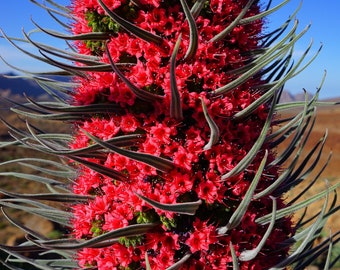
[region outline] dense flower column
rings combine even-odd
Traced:
[[[252,201],[239,224],[222,233],[217,229],[227,225],[234,212],[243,200],[267,151],[267,164],[275,157],[265,143],[256,157],[247,169],[231,177],[223,177],[235,167],[247,154],[258,138],[268,115],[269,108],[268,104],[260,106],[250,117],[241,121],[236,120],[232,117],[264,94],[255,87],[262,83],[259,75],[219,96],[216,91],[237,78],[233,71],[246,65],[255,49],[261,48],[259,40],[262,29],[262,21],[257,20],[250,23],[237,25],[225,37],[215,40],[215,36],[224,30],[242,11],[248,1],[215,0],[206,2],[195,18],[197,30],[197,48],[192,50],[191,36],[192,32],[181,1],[107,0],[103,1],[106,7],[125,20],[161,39],[160,43],[147,41],[130,32],[110,18],[99,2],[74,0],[72,8],[76,21],[73,25],[73,33],[78,34],[93,32],[107,32],[111,36],[107,43],[101,40],[75,43],[79,53],[97,56],[117,70],[113,72],[87,72],[85,77],[76,78],[80,85],[74,92],[74,103],[81,105],[100,103],[110,103],[121,106],[116,113],[99,114],[76,124],[75,138],[71,147],[75,149],[86,147],[93,143],[95,138],[105,141],[131,135],[131,142],[116,146],[128,152],[107,151],[86,159],[116,172],[116,177],[110,177],[80,164],[79,176],[76,180],[73,189],[76,194],[95,195],[95,200],[73,206],[74,217],[73,222],[74,235],[80,239],[89,239],[107,232],[135,224],[160,223],[157,227],[145,234],[127,238],[123,236],[118,243],[98,249],[87,248],[79,251],[77,259],[82,268],[94,266],[100,269],[144,269],[146,254],[152,269],[165,269],[190,254],[180,269],[232,269],[232,246],[238,256],[244,251],[257,247],[266,232],[268,225],[259,225],[254,220],[272,211],[272,200],[268,195]],[[260,253],[253,259],[239,262],[241,269],[265,269],[274,265],[287,255],[288,249],[280,249],[280,244],[292,234],[292,225],[289,218],[283,218],[275,226]],[[153,207],[148,199],[165,205],[196,202],[200,205],[194,215],[165,210],[160,207]],[[272,167],[264,170],[256,190],[261,191],[277,178],[279,168]],[[123,154],[132,152],[150,154],[165,162],[162,166]],[[255,0],[244,16],[249,17],[259,13],[259,4]],[[277,198],[277,209],[284,206],[283,198]],[[183,1],[190,9],[196,1]]]

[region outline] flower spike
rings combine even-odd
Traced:
[[[46,99],[28,97],[22,102],[9,97],[3,99],[21,120],[14,123],[4,114],[0,119],[9,132],[0,146],[3,153],[21,145],[23,155],[0,163],[0,177],[4,184],[0,190],[0,214],[26,234],[23,244],[10,246],[0,242],[0,264],[9,269],[107,269],[151,270],[224,269],[231,268],[235,270],[292,268],[303,269],[317,260],[324,252],[325,268],[332,268],[336,262],[333,254],[340,239],[340,232],[331,233],[327,239],[315,245],[329,217],[337,213],[337,193],[340,183],[333,183],[316,195],[307,195],[314,187],[332,156],[323,158],[328,131],[318,142],[307,143],[316,124],[315,118],[318,106],[333,106],[338,103],[317,101],[324,78],[312,99],[284,104],[280,100],[285,83],[305,70],[320,51],[309,56],[313,42],[308,45],[300,58],[294,61],[294,50],[298,41],[307,33],[309,25],[300,32],[296,18],[300,5],[274,30],[267,32],[267,16],[282,8],[289,0],[272,5],[272,1],[238,0],[72,0],[67,8],[53,0],[27,0],[41,8],[62,30],[52,30],[32,20],[34,29],[22,32],[22,38],[8,36],[3,32],[2,36],[21,53],[56,68],[50,71],[33,72],[4,62],[22,74],[5,77],[18,80],[29,79],[46,91]],[[56,225],[60,235],[37,232],[26,223],[32,214]],[[36,33],[65,41],[65,49],[37,41]],[[33,191],[11,190],[12,184],[24,180],[34,183]],[[325,200],[324,206],[313,214],[305,209],[319,200]],[[11,216],[11,208],[24,213],[25,222]],[[297,187],[299,191],[292,196],[286,193]]]

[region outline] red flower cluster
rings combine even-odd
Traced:
[[[112,35],[107,45],[111,58],[130,82],[143,91],[164,97],[152,103],[139,99],[122,79],[114,72],[88,72],[86,78],[77,78],[80,85],[74,92],[75,104],[109,103],[121,105],[122,110],[114,114],[97,115],[92,118],[76,124],[78,129],[71,147],[75,149],[89,146],[92,142],[84,131],[104,141],[120,136],[140,134],[140,139],[132,144],[122,146],[126,150],[153,155],[174,162],[173,168],[162,172],[150,165],[113,152],[106,152],[104,156],[88,159],[124,175],[125,181],[110,178],[81,165],[79,175],[73,188],[75,193],[85,195],[95,195],[95,200],[73,206],[74,217],[73,221],[74,235],[78,238],[91,238],[128,225],[156,222],[162,224],[145,235],[122,239],[109,247],[97,249],[86,248],[80,251],[77,258],[81,267],[95,266],[99,269],[145,269],[145,252],[153,269],[166,269],[187,254],[192,254],[181,269],[226,269],[232,267],[231,242],[238,256],[243,250],[255,248],[265,233],[267,226],[260,226],[255,219],[271,212],[272,200],[266,196],[251,203],[240,225],[222,235],[217,235],[217,228],[226,224],[244,196],[264,154],[265,146],[247,170],[221,182],[221,176],[232,170],[251,148],[258,137],[268,113],[268,106],[263,105],[247,119],[239,123],[231,117],[260,97],[262,93],[254,90],[261,79],[253,78],[230,92],[221,96],[210,94],[236,78],[230,71],[245,65],[252,50],[258,48],[262,25],[260,20],[237,26],[223,39],[211,42],[212,38],[226,28],[238,15],[248,1],[214,0],[204,6],[196,21],[198,33],[198,48],[194,57],[185,58],[190,44],[190,30],[180,1],[112,0],[102,1],[115,13],[139,27],[161,37],[164,43],[160,45],[145,41],[128,32],[109,18],[97,2],[93,0],[74,0],[72,7],[76,21],[73,25],[73,33],[80,34],[96,31],[108,32]],[[265,269],[277,263],[288,252],[279,248],[279,244],[291,234],[291,221],[283,218],[279,228],[275,229],[261,252],[256,258],[248,262],[240,262],[240,269]],[[176,85],[179,91],[183,119],[175,119],[170,115],[171,97],[170,59],[180,34],[181,41],[176,60]],[[194,216],[175,213],[154,208],[138,195],[166,204],[203,201]],[[102,41],[89,41],[76,43],[79,53],[99,56],[104,63],[111,63]],[[205,148],[210,139],[211,131],[204,113],[202,102],[206,105],[208,113],[219,128],[219,139],[210,147]],[[277,172],[273,169],[264,173],[257,188],[261,190],[275,179]],[[259,6],[254,3],[247,13],[246,18],[259,13]],[[187,5],[191,8],[195,1],[187,0]],[[278,199],[279,208],[283,206],[283,199]],[[274,158],[270,152],[268,162]]]

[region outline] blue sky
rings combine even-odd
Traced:
[[[302,73],[295,78],[286,83],[286,89],[293,93],[301,93],[303,88],[310,92],[314,93],[322,78],[325,70],[327,71],[326,81],[322,89],[321,98],[340,97],[340,70],[339,66],[340,58],[340,49],[339,51],[340,37],[339,33],[340,25],[340,15],[339,17],[340,4],[340,0],[327,0],[322,2],[306,0],[302,3],[302,7],[297,16],[299,23],[299,31],[311,22],[311,28],[297,44],[295,50],[296,59],[306,48],[311,40],[314,42],[310,57],[317,51],[322,42],[323,48],[316,60]],[[6,1],[6,5],[2,5],[0,13],[0,27],[7,34],[11,36],[22,37],[21,30],[23,27],[27,32],[35,27],[30,20],[31,17],[39,24],[47,28],[55,29],[56,24],[51,21],[47,13],[27,0],[13,0]],[[0,39],[0,55],[10,63],[21,68],[34,71],[51,70],[51,68],[20,54],[17,50],[9,45],[7,41]],[[272,29],[279,26],[282,22],[286,20],[299,4],[301,0],[292,0],[275,15],[271,15],[268,19],[268,28]],[[66,48],[62,42],[55,39],[51,40],[44,40],[40,40],[61,48]],[[11,70],[0,59],[0,73]],[[70,3],[70,0],[55,0],[56,2],[66,5]],[[282,0],[273,0],[273,6],[284,1]],[[263,0],[262,3],[268,2]]]

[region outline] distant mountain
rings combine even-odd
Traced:
[[[23,95],[23,93],[25,93],[29,96],[35,98],[36,98],[42,95],[46,94],[46,93],[35,81],[27,79],[21,78],[8,78],[4,76],[16,76],[16,74],[12,73],[6,73],[0,75],[0,92],[2,95],[2,92],[10,90],[12,96],[13,95]]]
[[[34,80],[16,77],[18,75],[12,72],[0,74],[0,96],[7,97],[12,96],[10,97],[17,96],[23,96],[24,92],[27,96],[34,98],[41,98],[42,96],[47,97],[47,94]],[[49,76],[48,78],[57,80],[61,80],[64,82],[71,80],[67,77],[53,76]],[[12,76],[15,78],[7,78]]]
[[[289,90],[284,90],[281,95],[280,99],[280,103],[292,102],[297,101],[305,101],[305,94],[303,92],[295,95],[288,91]],[[308,97],[308,100],[311,100],[313,96],[311,93],[307,93]]]

